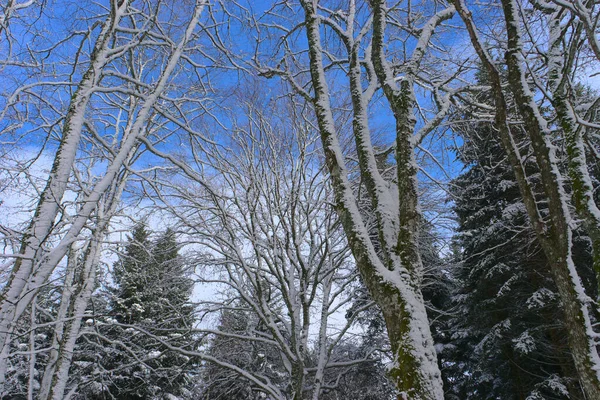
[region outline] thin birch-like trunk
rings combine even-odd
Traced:
[[[67,265],[59,309],[56,318],[53,335],[47,362],[40,386],[39,398],[43,399],[47,397],[49,392],[53,374],[55,369],[55,365],[58,359],[61,339],[63,335],[65,322],[68,315],[68,311],[73,293],[73,282],[77,267],[79,255],[81,254],[74,244],[69,251]]]
[[[32,251],[26,264],[30,267],[26,269],[21,268],[22,262],[18,263],[15,268],[14,278],[9,283],[8,295],[3,298],[2,305],[8,311],[1,314],[0,329],[4,328],[0,336],[3,341],[4,347],[7,348],[10,340],[11,324],[21,316],[37,290],[48,278],[56,266],[65,255],[71,244],[75,241],[88,220],[96,208],[102,196],[111,185],[124,164],[125,160],[129,159],[139,144],[139,139],[145,134],[146,124],[152,114],[152,110],[163,93],[172,74],[178,64],[187,43],[191,39],[205,5],[204,1],[197,0],[193,14],[182,38],[173,51],[160,75],[152,93],[148,95],[139,111],[128,135],[123,141],[118,152],[107,169],[105,174],[85,198],[81,209],[64,238],[50,251],[42,256],[36,251]],[[33,221],[45,221],[48,232],[51,228],[53,218],[49,218],[39,206]],[[55,202],[41,202],[51,210],[47,212],[52,216],[59,205]],[[24,240],[25,250],[31,248],[29,244],[31,238],[28,234]],[[38,251],[42,240],[36,240]],[[0,372],[2,376],[5,372],[5,361],[4,367]],[[83,125],[83,111],[80,116]],[[122,2],[121,7],[128,2]]]
[[[64,322],[59,321],[61,329],[53,335],[53,347],[44,373],[38,400],[63,399],[68,379],[76,342],[80,332],[82,319],[92,296],[96,283],[96,275],[101,253],[102,242],[107,233],[111,219],[116,210],[129,176],[128,172],[121,177],[120,181],[114,183],[109,195],[98,209],[98,224],[95,229],[84,254],[81,268],[76,268],[78,261],[78,256],[74,260],[73,270],[67,277],[71,281],[67,284],[66,280],[64,291],[68,294],[62,296],[60,310],[64,316],[69,318]]]
[[[317,350],[318,358],[314,381],[314,386],[312,400],[318,400],[324,381],[324,375],[325,369],[328,359],[328,345],[327,329],[329,313],[329,305],[331,289],[331,274],[328,273],[323,282],[322,304],[321,307],[319,331],[319,338]]]
[[[77,338],[78,338],[82,320],[95,286],[96,280],[96,272],[101,252],[102,237],[105,233],[102,228],[96,231],[91,239],[85,254],[83,264],[74,283],[73,297],[70,305],[68,314],[70,318],[65,324],[55,362],[52,368],[46,370],[45,374],[49,374],[48,378],[44,377],[45,381],[50,381],[50,385],[46,390],[46,397],[39,396],[39,400],[45,400],[49,399],[60,400],[64,399],[64,394],[69,376],[68,372],[71,364]]]
[[[27,395],[29,400],[33,400],[34,387],[35,375],[36,351],[35,337],[36,315],[36,300],[35,298],[31,305],[31,312],[30,321],[31,327],[29,341],[29,346],[30,354],[29,365],[28,388]]]
[[[107,60],[112,36],[129,2],[124,1],[119,5],[113,1],[113,7],[96,41],[89,66],[72,98],[64,123],[63,133],[46,186],[42,193],[34,215],[23,237],[18,257],[15,261],[12,271],[0,297],[0,394],[2,394],[5,380],[7,355],[14,324],[22,312],[17,309],[25,288],[36,268],[36,262],[41,256],[43,243],[51,233],[55,219],[60,209],[60,203],[65,192],[80,140],[87,106],[92,95],[102,76],[102,70]]]

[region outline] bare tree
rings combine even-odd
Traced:
[[[45,189],[41,192],[35,213],[23,235],[19,252],[15,256],[9,280],[3,289],[0,316],[0,342],[2,346],[0,366],[0,383],[4,380],[8,351],[15,323],[28,306],[41,286],[45,283],[74,242],[78,241],[85,227],[105,193],[113,187],[117,176],[123,176],[124,165],[135,160],[141,137],[151,135],[173,119],[168,107],[177,102],[171,95],[177,96],[169,82],[180,72],[182,64],[195,65],[189,54],[198,51],[191,43],[199,40],[196,31],[205,4],[202,0],[193,3],[193,11],[177,32],[174,25],[160,26],[163,4],[148,5],[147,9],[137,9],[128,1],[111,1],[88,61],[87,67],[76,87],[65,114],[60,116],[62,127],[59,143]],[[71,176],[77,179],[76,165],[81,149],[88,140],[102,149],[107,159],[107,164],[101,177],[80,191],[81,206],[74,215],[65,218],[69,208],[65,206],[64,196]],[[37,97],[36,89],[51,86],[71,86],[71,83],[44,81],[18,87],[9,98],[1,117],[6,118],[27,97]],[[99,132],[99,128],[115,127],[112,137]],[[153,74],[147,74],[149,60],[162,61],[152,64]],[[27,123],[33,125],[44,120],[37,120]],[[105,125],[106,120],[112,120],[112,124]],[[58,217],[65,223],[56,223]],[[77,54],[75,62],[83,55]]]
[[[592,51],[595,57],[600,61],[600,42],[598,38],[599,18],[600,9],[597,2],[592,1],[572,0],[568,1],[560,0],[540,1],[534,0],[530,2],[537,8],[556,13],[553,18],[565,16],[565,12],[569,12],[576,20],[574,25],[578,25],[580,30],[579,34],[584,33],[587,44]],[[570,21],[569,24],[573,23],[575,21]]]
[[[264,110],[260,95],[256,99],[240,96],[236,104],[245,108],[244,116],[233,117],[232,127],[217,144],[193,147],[194,159],[185,161],[154,151],[180,167],[187,179],[175,185],[162,184],[158,189],[166,199],[173,195],[169,209],[193,244],[201,249],[196,262],[202,271],[200,282],[220,286],[225,294],[224,300],[202,301],[200,312],[208,314],[237,313],[256,322],[245,324],[241,330],[200,330],[224,346],[223,351],[207,353],[220,361],[213,368],[228,370],[255,390],[279,399],[319,398],[324,390],[334,390],[336,377],[353,365],[366,361],[366,357],[358,359],[340,359],[334,350],[346,341],[354,320],[374,304],[368,302],[349,319],[339,321],[352,295],[356,273],[335,213],[329,203],[331,195],[316,142],[318,138],[299,105],[280,107],[274,99]],[[249,366],[241,361],[250,355],[235,356],[235,341],[261,347],[262,358],[253,360]],[[265,367],[269,360],[276,360],[277,366]]]
[[[345,357],[343,349],[361,313],[378,305],[386,322],[391,358],[389,375],[398,389],[398,399],[442,399],[444,392],[423,294],[425,272],[418,241],[423,223],[419,177],[426,176],[443,191],[444,185],[426,171],[420,155],[441,166],[424,144],[425,137],[435,145],[449,114],[464,102],[495,122],[519,186],[532,225],[548,260],[564,307],[570,345],[583,389],[589,398],[600,398],[600,365],[597,299],[600,289],[600,210],[596,201],[597,185],[589,164],[598,160],[600,99],[590,90],[583,100],[577,75],[599,65],[597,0],[502,0],[496,4],[477,4],[475,17],[463,0],[400,1],[308,0],[274,2],[259,16],[234,1],[216,5],[202,0],[186,0],[179,4],[155,0],[112,0],[71,5],[80,12],[72,23],[57,27],[58,37],[43,33],[56,17],[46,2],[9,0],[0,7],[0,47],[9,49],[0,80],[1,191],[18,181],[24,183],[35,200],[26,223],[0,227],[0,240],[4,245],[0,274],[7,277],[0,296],[0,396],[8,395],[3,385],[11,357],[26,361],[28,398],[60,399],[77,394],[78,386],[68,384],[73,352],[94,287],[105,238],[110,235],[124,196],[138,209],[150,204],[157,214],[174,220],[202,272],[198,283],[221,287],[224,298],[203,302],[199,310],[207,316],[235,314],[248,321],[234,330],[193,327],[216,347],[241,342],[258,353],[247,365],[226,354],[179,347],[146,328],[114,322],[139,332],[170,350],[193,356],[240,379],[260,396],[281,399],[323,398],[340,384],[345,373],[369,359],[369,353]],[[491,89],[469,85],[471,60],[455,61],[449,56],[443,35],[457,10],[490,82],[494,105],[478,101],[477,94]],[[241,75],[221,75],[219,90],[232,85],[252,65],[263,77],[282,77],[287,93],[256,85],[248,96],[235,95],[226,109],[208,101],[216,64]],[[579,223],[590,236],[597,282],[595,288],[584,288],[572,252],[572,234]],[[96,331],[85,334],[129,351],[133,364],[148,365],[132,342],[113,340]],[[57,282],[62,297],[55,314],[43,310],[41,291]],[[358,289],[359,274],[372,298],[339,319]],[[44,13],[26,30],[11,24],[43,6]],[[54,331],[47,349],[37,345],[35,334],[43,328]],[[225,35],[244,35],[249,24],[257,46],[244,39],[226,42]],[[48,357],[39,392],[35,380],[36,364]],[[29,350],[14,350],[15,339],[24,335]],[[489,13],[490,28],[477,24],[479,13]],[[32,172],[45,159],[50,160],[49,172]],[[391,122],[382,133],[376,131],[381,121]],[[55,320],[40,324],[40,314]],[[536,173],[524,167],[534,162]]]
[[[420,215],[416,177],[419,170],[415,160],[415,152],[420,143],[446,116],[456,90],[451,87],[453,68],[445,75],[423,68],[422,60],[430,47],[434,32],[442,22],[452,17],[454,9],[432,1],[432,7],[416,7],[418,12],[397,2],[388,8],[385,1],[371,2],[370,7],[353,1],[342,4],[335,2],[300,1],[304,17],[301,24],[285,27],[281,23],[265,26],[284,31],[276,67],[263,67],[264,60],[259,59],[259,68],[266,77],[278,75],[290,82],[297,92],[313,105],[336,200],[336,210],[341,220],[358,267],[371,295],[383,312],[393,353],[393,364],[389,373],[400,392],[399,398],[443,399],[442,383],[421,290],[423,270],[417,243]],[[360,178],[366,187],[375,219],[373,229],[367,226],[357,206],[357,198],[349,177],[349,163],[342,150],[343,135],[336,121],[336,101],[341,85],[351,99],[352,133]],[[383,91],[396,122],[394,139],[381,151],[377,151],[372,144],[369,112],[379,88]],[[391,153],[395,159],[395,175],[391,181],[383,178],[378,162],[387,159]],[[435,100],[433,107],[417,104],[416,89],[429,91]],[[398,35],[399,47],[395,48],[396,41],[384,39],[388,19]],[[303,29],[308,48],[299,48],[295,39]],[[387,61],[386,48],[393,53],[394,60]],[[282,8],[272,15],[287,15]],[[369,233],[376,230],[375,238]]]
[[[38,3],[36,0],[27,0],[23,1],[13,0],[8,0],[5,4],[0,7],[0,40],[5,43],[11,41],[10,24],[11,20],[21,11],[30,8]]]
[[[109,231],[110,223],[116,212],[129,174],[126,172],[118,178],[104,197],[100,200],[96,213],[97,222],[92,234],[83,249],[81,260],[74,254],[74,265],[67,269],[60,304],[60,308],[57,318],[57,324],[55,328],[49,357],[41,381],[38,399],[64,399],[68,379],[76,342],[79,336],[82,321],[97,283],[96,279],[104,238]]]

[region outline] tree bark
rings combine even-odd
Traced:
[[[14,322],[17,321],[31,301],[33,296],[46,281],[56,266],[64,256],[98,206],[99,201],[105,193],[114,183],[115,178],[124,165],[132,158],[140,143],[140,139],[146,134],[147,122],[152,115],[155,106],[166,87],[189,41],[193,35],[206,4],[200,0],[195,3],[194,11],[184,33],[172,52],[167,63],[162,70],[152,91],[144,100],[143,104],[137,113],[129,130],[124,136],[121,146],[103,176],[85,198],[81,209],[68,231],[57,245],[51,251],[40,255],[40,246],[51,231],[53,222],[59,206],[56,191],[52,190],[45,191],[35,216],[24,239],[22,252],[25,256],[18,259],[2,299],[2,307],[0,315],[0,345],[3,346],[0,359],[0,393],[1,395],[6,369],[6,359]],[[70,156],[68,166],[62,161],[55,164],[47,187],[54,187],[55,182],[60,182],[61,196],[64,192],[75,155],[75,150]],[[83,125],[84,109],[82,109],[73,122]],[[122,13],[128,2],[124,1],[119,3],[118,15]],[[67,148],[70,152],[76,144],[70,143]],[[39,223],[43,228],[44,235],[40,237]],[[65,168],[60,174],[56,173],[55,168]],[[56,159],[61,161],[61,147]],[[82,134],[80,125],[78,135]]]
[[[348,178],[347,171],[333,120],[328,87],[323,68],[319,18],[314,1],[302,1],[305,14],[305,24],[309,47],[310,71],[314,94],[313,102],[325,154],[325,160],[330,173],[336,199],[336,208],[359,270],[371,295],[382,311],[388,331],[393,357],[393,363],[390,369],[390,377],[400,391],[399,399],[443,399],[443,391],[441,377],[418,279],[421,267],[419,257],[414,258],[406,257],[415,247],[398,248],[398,244],[408,238],[400,238],[400,210],[406,207],[403,218],[407,224],[414,215],[407,212],[411,205],[398,206],[397,200],[378,172],[371,143],[365,104],[360,85],[360,71],[355,46],[350,46],[352,50],[349,55],[351,59],[350,76],[354,114],[353,129],[363,181],[372,187],[372,204],[377,221],[381,250],[378,254],[369,236],[357,206]],[[415,233],[414,227],[404,226],[411,233]],[[409,246],[417,246],[414,240]],[[409,200],[416,204],[415,197]],[[417,193],[407,193],[409,197]]]
[[[81,137],[87,105],[102,75],[102,70],[107,60],[111,39],[128,3],[124,1],[118,6],[112,1],[113,7],[96,41],[89,66],[72,98],[64,123],[63,133],[46,186],[42,193],[34,215],[22,239],[19,257],[15,261],[12,271],[0,297],[0,394],[3,393],[6,369],[6,361],[14,323],[26,305],[18,308],[24,290],[37,268],[36,263],[42,256],[41,247],[52,230],[55,219],[60,209],[60,204],[67,186]]]
[[[47,398],[51,386],[52,378],[54,374],[56,363],[59,357],[60,345],[63,336],[64,328],[70,306],[73,293],[73,281],[77,269],[78,259],[80,255],[79,248],[78,250],[73,245],[69,251],[67,265],[59,309],[56,318],[56,323],[54,329],[50,351],[40,386],[38,396],[41,400]]]
[[[520,153],[508,125],[508,109],[502,88],[501,76],[492,59],[479,38],[472,17],[463,0],[454,0],[455,5],[468,30],[473,45],[490,77],[496,107],[495,122],[505,149],[516,176],[530,220],[547,258],[564,308],[566,327],[569,337],[569,344],[583,391],[589,399],[600,398],[600,363],[590,316],[591,299],[586,296],[572,258],[572,231],[568,222],[569,214],[566,195],[562,186],[562,181],[552,145],[548,142],[547,129],[527,85],[521,63],[520,37],[514,0],[502,0],[508,36],[508,51],[506,57],[509,75],[509,84],[518,104],[520,112],[532,143],[534,154],[539,168],[545,196],[549,206],[549,220],[545,221],[541,216],[532,190],[528,182]]]

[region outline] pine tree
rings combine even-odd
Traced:
[[[166,330],[173,327],[182,328],[191,328],[194,322],[193,307],[190,303],[190,297],[193,285],[193,281],[187,276],[182,260],[178,253],[179,249],[174,231],[169,228],[157,240],[152,251],[152,265],[156,270],[154,276],[149,278],[156,279],[155,284],[151,286],[151,290],[147,290],[145,303],[156,302],[155,307],[151,312],[155,315],[161,315],[161,321],[155,321],[156,326],[164,326]]]
[[[118,322],[130,324],[142,322],[141,321],[152,312],[142,306],[148,298],[144,298],[151,289],[151,280],[157,272],[153,270],[155,266],[150,263],[152,256],[150,253],[151,245],[149,234],[144,224],[138,224],[134,229],[126,247],[124,253],[114,265],[114,275],[116,286],[115,293],[113,300],[112,310]]]

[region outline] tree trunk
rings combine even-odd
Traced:
[[[41,259],[41,247],[51,232],[56,217],[60,209],[60,202],[64,194],[78,148],[84,121],[84,115],[91,96],[101,77],[101,71],[106,62],[112,35],[122,16],[128,2],[123,1],[118,8],[113,8],[96,41],[90,64],[80,83],[71,101],[64,123],[63,133],[46,186],[42,193],[33,218],[23,237],[19,253],[20,257],[16,259],[12,271],[0,297],[0,362],[0,396],[3,392],[6,369],[6,360],[15,322],[29,303],[22,305],[22,295],[33,274],[39,267],[36,263]]]
[[[578,124],[574,108],[569,97],[572,90],[570,78],[566,75],[572,70],[576,58],[575,53],[581,43],[578,39],[581,34],[582,27],[579,23],[572,32],[573,38],[570,48],[563,47],[563,33],[561,23],[561,10],[557,7],[549,18],[548,82],[552,95],[552,103],[561,129],[565,139],[568,161],[568,172],[571,182],[573,203],[577,213],[591,239],[593,252],[593,267],[596,277],[596,283],[600,286],[600,211],[594,199],[592,180],[589,173],[581,128]],[[600,291],[597,286],[597,296],[600,296]]]
[[[75,281],[75,286],[68,313],[71,318],[65,323],[64,332],[61,339],[54,367],[45,371],[44,380],[51,380],[51,384],[45,398],[40,395],[39,400],[62,400],[64,396],[76,342],[80,332],[81,322],[90,300],[96,283],[96,272],[99,260],[104,229],[98,229],[94,234],[89,244],[84,257],[83,264]],[[50,374],[47,379],[46,374]]]
[[[73,245],[69,252],[67,266],[60,303],[59,311],[56,317],[56,323],[54,329],[50,351],[40,386],[40,390],[38,395],[39,399],[46,399],[50,390],[52,379],[55,369],[55,365],[59,357],[60,345],[63,335],[65,322],[70,308],[73,291],[73,282],[77,267],[80,252]]]
[[[202,1],[198,0],[191,18],[182,37],[173,50],[157,81],[153,91],[146,97],[129,131],[125,136],[118,152],[108,167],[105,174],[85,198],[82,207],[65,236],[51,251],[44,255],[38,254],[42,241],[37,232],[32,236],[27,234],[23,242],[27,261],[15,263],[15,267],[2,300],[2,312],[0,316],[0,343],[3,347],[1,355],[8,354],[8,350],[13,324],[22,314],[39,288],[44,284],[56,266],[65,255],[71,244],[75,241],[88,220],[96,208],[101,198],[114,182],[115,178],[125,163],[132,158],[140,143],[140,139],[146,134],[147,122],[151,116],[155,105],[163,93],[172,74],[180,60],[186,45],[194,33],[205,5]],[[48,210],[39,207],[31,226],[36,227],[38,220],[42,222],[46,232],[50,232],[58,204],[54,201],[45,201],[40,201]],[[0,359],[0,386],[3,382],[6,369],[6,356]],[[119,13],[126,7],[127,1],[120,3]],[[69,174],[56,175],[66,181]],[[83,125],[83,110],[79,116]],[[56,159],[61,159],[59,150]],[[34,237],[35,246],[30,246]],[[70,166],[66,172],[70,172]]]
[[[508,123],[508,109],[502,88],[500,73],[479,38],[470,13],[466,8],[462,0],[453,1],[466,26],[475,49],[490,76],[496,109],[496,124],[509,159],[515,173],[530,220],[549,262],[554,281],[557,286],[565,314],[566,327],[569,338],[569,344],[582,388],[588,399],[600,399],[600,360],[596,346],[590,314],[591,299],[586,295],[572,259],[572,231],[567,219],[570,218],[567,200],[552,144],[548,142],[548,130],[529,89],[521,63],[521,45],[516,6],[513,0],[502,0],[508,36],[508,51],[506,57],[508,67],[510,88],[515,96],[522,117],[531,141],[549,208],[549,221],[545,221],[541,216],[532,190],[528,182],[517,145],[510,131]]]
[[[368,234],[349,182],[345,163],[335,128],[328,89],[323,66],[319,19],[314,1],[303,1],[310,60],[310,70],[314,93],[313,102],[325,154],[326,163],[330,173],[336,199],[336,208],[359,270],[371,295],[381,309],[385,319],[394,359],[390,371],[390,377],[400,391],[399,399],[420,399],[437,400],[443,398],[442,382],[422,295],[415,277],[419,275],[421,267],[419,257],[411,259],[404,257],[406,248],[398,249],[399,235],[398,227],[400,207],[389,188],[378,173],[370,140],[364,101],[359,90],[360,74],[356,58],[349,73],[351,81],[354,112],[354,134],[363,180],[375,189],[372,193],[372,203],[377,220],[381,249],[378,254]],[[405,227],[414,234],[413,227]],[[350,57],[357,57],[352,51]]]

